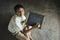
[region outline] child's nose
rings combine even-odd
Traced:
[[[21,14],[21,11],[20,12]]]

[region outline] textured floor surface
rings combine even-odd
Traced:
[[[48,32],[46,32],[42,30],[38,29],[36,29],[32,30],[32,34],[31,32],[32,38],[34,40],[50,40],[50,38]]]

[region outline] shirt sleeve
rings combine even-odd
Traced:
[[[26,20],[26,17],[23,15],[21,20],[24,21]]]

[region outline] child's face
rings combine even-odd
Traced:
[[[19,8],[17,11],[17,15],[20,16],[24,15],[25,12],[23,8]]]

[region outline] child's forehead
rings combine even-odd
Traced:
[[[17,10],[24,10],[24,8],[20,8]]]

